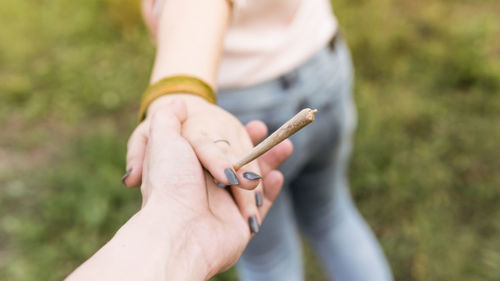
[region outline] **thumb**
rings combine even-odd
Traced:
[[[181,134],[181,127],[187,116],[186,104],[182,101],[176,100],[161,110],[156,111],[151,119],[150,130],[149,134],[150,136],[147,148],[147,152],[143,176],[150,188],[159,188],[164,189],[181,187],[185,190],[188,186],[199,188],[204,186],[204,179],[201,166],[191,146]]]

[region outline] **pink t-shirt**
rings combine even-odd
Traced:
[[[325,46],[338,27],[337,21],[332,12],[329,0],[226,0],[233,3],[234,8],[231,21],[226,35],[218,77],[218,87],[222,89],[245,87],[276,78],[300,65],[318,51]],[[164,0],[153,0],[153,13],[157,18]]]
[[[275,78],[293,69],[303,63],[315,53],[325,46],[338,27],[337,21],[332,12],[329,0],[234,0],[234,9],[233,17],[226,35],[218,79],[219,87],[223,89],[244,87]]]

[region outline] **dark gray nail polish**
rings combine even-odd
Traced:
[[[250,216],[248,220],[249,226],[252,234],[253,233],[258,233],[259,231],[260,226],[259,225],[256,216]]]
[[[227,188],[231,186],[227,185],[223,184],[225,183],[218,182],[217,185],[218,186],[222,188]]]
[[[131,173],[133,169],[132,168],[128,170],[127,170],[125,174],[122,176],[121,181],[123,185],[125,185],[125,181],[126,179]]]
[[[244,174],[243,172],[243,177],[249,180],[255,180],[263,178],[259,175],[255,173],[251,172],[245,172]]]
[[[230,168],[226,168],[224,171],[226,176],[231,185],[239,185],[240,183],[235,172],[231,169]]]
[[[259,207],[263,205],[263,200],[261,192],[256,192],[255,196],[256,202],[257,207]]]

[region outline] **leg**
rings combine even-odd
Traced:
[[[289,197],[284,189],[282,194],[279,196],[265,220],[260,231],[252,240],[238,262],[237,267],[240,280],[247,281],[280,281],[284,280],[291,281],[302,281],[303,277],[300,241],[295,226],[294,220],[289,202]]]
[[[351,100],[349,96],[339,108],[340,113],[335,120],[340,123],[337,127],[338,136],[334,138],[336,143],[331,152],[318,155],[315,159],[292,184],[291,189],[295,211],[301,229],[317,251],[325,266],[331,278],[340,281],[362,280],[379,281],[392,280],[391,272],[383,253],[375,237],[353,203],[349,191],[346,173],[351,147],[351,137],[355,121],[355,111]]]

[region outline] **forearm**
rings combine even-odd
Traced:
[[[158,25],[156,58],[151,79],[152,84],[164,77],[177,74],[189,74],[200,78],[208,83],[215,89],[216,85],[216,79],[225,33],[231,13],[230,3],[226,0],[165,0]]]
[[[90,280],[171,280],[197,281],[206,279],[206,269],[204,264],[195,264],[197,257],[182,240],[181,232],[170,227],[169,220],[163,209],[152,206],[146,206],[129,220],[115,235],[111,240],[66,279],[71,281]]]

